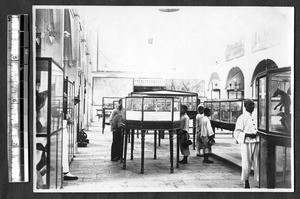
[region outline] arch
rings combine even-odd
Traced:
[[[210,84],[211,86],[211,83],[215,83],[215,82],[219,83],[220,81],[220,79],[218,73],[215,72],[211,74],[209,81],[208,88]]]
[[[244,90],[244,76],[242,70],[238,67],[232,67],[227,76],[226,83],[226,89],[231,89]]]
[[[277,64],[272,60],[270,59],[265,59],[261,61],[257,64],[257,65],[253,73],[251,81],[251,85],[249,86],[252,86],[256,78],[259,73],[265,71],[269,69],[276,68],[278,68]]]
[[[220,78],[218,74],[218,73],[215,72],[211,74],[209,81],[208,87],[208,91],[210,91],[210,99],[220,99],[220,91],[219,86],[220,82]]]

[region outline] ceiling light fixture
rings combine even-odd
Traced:
[[[175,12],[181,10],[177,8],[161,8],[163,9],[159,9],[159,11],[164,12]]]

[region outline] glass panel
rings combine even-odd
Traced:
[[[181,104],[184,105],[186,105],[188,108],[189,111],[188,97],[183,97],[182,100]]]
[[[156,107],[156,104],[154,99],[152,98],[148,99],[144,99],[144,105],[143,110],[146,111],[155,111]]]
[[[179,121],[180,119],[180,100],[178,99],[174,99],[173,111],[173,115],[174,121]]]
[[[149,99],[145,98],[144,101],[144,111],[148,111],[165,112],[171,112],[171,108],[172,100],[171,98],[153,98]]]
[[[290,148],[280,146],[276,146],[276,165],[275,188],[291,188],[291,152]]]
[[[242,113],[242,102],[240,101],[236,101],[238,102],[230,102],[230,123],[236,123],[237,119]]]
[[[126,98],[126,111],[141,111],[142,109],[142,98]]]
[[[143,115],[144,121],[172,121],[172,116],[171,109],[172,99],[170,98],[144,98],[144,117]]]
[[[229,112],[230,114],[229,105],[231,103],[227,102],[221,102],[221,108],[220,113],[222,123],[223,122],[229,122],[229,114],[230,116]]]
[[[67,105],[67,113],[73,122],[72,123],[68,125],[67,129],[68,135],[68,160],[70,163],[74,155],[74,129],[75,131],[74,127],[75,123],[74,122],[75,117],[74,112],[75,104],[74,106],[75,89],[75,85],[69,82],[67,82],[68,86],[68,95],[67,100],[68,98]]]
[[[290,79],[290,71],[286,72],[273,74],[270,75],[269,92],[270,98],[269,105],[270,103],[269,111],[270,117],[269,121],[270,131],[278,133],[285,133],[290,134],[291,128],[291,113],[290,109],[291,103],[291,90]]]
[[[57,136],[57,144],[56,142],[57,148],[57,175],[56,173],[57,177],[57,188],[62,188],[62,184],[63,180],[62,175],[63,175],[62,166],[62,146],[63,148],[62,143],[62,134],[63,130],[62,129],[58,131]]]
[[[215,121],[219,121],[220,119],[219,112],[220,114],[220,103],[218,102],[212,102],[211,117],[211,119]]]
[[[266,150],[267,148],[267,140],[263,137],[261,137],[260,142],[260,154],[259,174],[260,188],[267,188],[267,173],[268,169],[267,166],[269,165],[267,159],[268,161],[268,150]]]
[[[126,112],[126,117],[125,115],[126,120],[136,120],[141,121],[142,119],[142,98],[125,98],[126,100],[126,104],[125,108]]]
[[[49,181],[50,181],[49,185],[48,185],[50,189],[56,189],[57,187],[57,174],[58,170],[57,163],[57,149],[58,151],[57,142],[57,132],[50,137],[50,163],[48,167],[47,168],[50,172]]]
[[[53,132],[58,129],[61,128],[62,128],[63,114],[63,72],[57,65],[53,64],[52,63],[52,68],[51,87],[51,130],[49,131]]]
[[[211,110],[212,107],[211,102],[205,102],[204,104],[204,108],[209,108]]]
[[[48,103],[48,71],[42,71],[43,69],[37,66],[37,70],[36,81],[37,81],[36,86],[36,105],[37,119],[36,124],[37,132],[38,134],[42,133],[46,134],[47,132],[47,123]]]
[[[194,96],[192,98],[192,106],[190,110],[191,111],[197,111],[197,98],[198,97]]]
[[[50,171],[50,182],[49,187],[50,189],[54,189],[61,188],[62,184],[62,130],[60,130],[54,134],[50,137],[50,164],[47,170],[49,169]]]
[[[259,79],[258,100],[259,109],[258,118],[258,128],[262,129],[266,129],[266,77],[263,77]]]
[[[120,101],[116,100],[114,101],[113,102],[113,109],[117,108],[119,104],[119,102]]]

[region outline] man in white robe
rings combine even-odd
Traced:
[[[252,166],[254,170],[254,177],[258,182],[259,178],[259,137],[257,134],[257,126],[256,121],[253,117],[252,113],[254,109],[254,103],[251,99],[244,100],[244,106],[246,110],[237,120],[234,132],[234,138],[237,140],[241,147],[242,167],[241,180],[245,181],[245,188],[250,188],[249,182],[249,178]]]

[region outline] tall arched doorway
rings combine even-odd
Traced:
[[[228,99],[243,99],[244,97],[244,77],[243,73],[239,67],[232,67],[227,76],[226,85],[227,95]]]
[[[210,99],[220,99],[220,89],[219,87],[220,83],[220,79],[218,73],[214,72],[215,73],[212,73],[210,77],[208,86],[208,90],[210,93]]]
[[[251,81],[251,85],[253,92],[252,91],[252,96],[255,100],[256,99],[258,98],[258,94],[257,90],[256,85],[254,85],[256,78],[257,77],[259,73],[263,72],[269,69],[276,68],[278,68],[277,64],[272,60],[270,59],[265,59],[261,61],[257,64],[257,65],[253,73]]]

